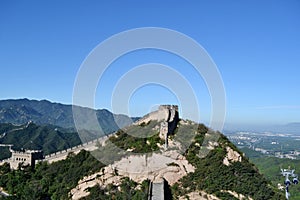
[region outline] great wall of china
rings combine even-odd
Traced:
[[[68,149],[53,153],[45,156],[46,157],[42,160],[47,162],[50,163],[61,160],[66,159],[67,155],[70,153],[75,153],[75,154],[79,153],[83,149],[87,151],[93,151],[97,149],[97,145],[99,144],[103,144],[109,137],[110,136],[103,136],[103,137],[90,141],[86,143],[81,144],[74,147],[68,148]]]
[[[9,146],[10,150],[12,154],[11,158],[0,161],[0,166],[7,162],[9,163],[12,169],[17,169],[20,163],[28,164],[34,166],[36,162],[46,161],[50,163],[66,159],[69,154],[72,153],[76,154],[83,150],[89,151],[93,151],[97,149],[99,144],[103,146],[111,135],[107,136],[107,135],[100,138],[60,151],[44,156],[40,156],[41,151],[27,150],[22,152],[18,151],[11,150],[12,145],[8,145],[2,144],[2,146]],[[166,141],[165,145],[165,149],[169,148],[168,147],[168,135],[174,131],[177,126],[179,119],[178,110],[178,106],[172,105],[161,105],[158,110],[150,113],[134,123],[134,125],[140,125],[144,123],[148,123],[149,121],[154,120],[161,121],[160,130],[159,136]],[[161,178],[155,181],[151,182],[148,194],[148,200],[164,199],[164,190],[165,180]]]
[[[19,163],[30,164],[28,165],[33,165],[33,167],[36,162],[46,161],[49,163],[55,162],[57,161],[66,159],[69,153],[73,153],[77,154],[78,153],[82,150],[91,151],[96,150],[99,143],[102,144],[108,139],[108,136],[103,136],[103,137],[75,146],[67,149],[50,154],[46,155],[43,157],[34,158],[35,153],[37,153],[41,151],[26,150],[22,152],[20,151],[9,150],[12,152],[12,156],[10,158],[3,160],[0,161],[0,165],[2,165],[7,162],[11,165],[11,168],[16,169],[18,168]]]

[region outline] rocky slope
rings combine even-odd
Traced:
[[[165,179],[171,192],[167,195],[174,199],[209,199],[213,200],[222,199],[259,200],[268,199],[285,199],[259,172],[257,168],[222,134],[209,129],[202,124],[198,124],[188,121],[181,120],[174,134],[168,136],[168,148],[165,148],[163,139],[158,137],[160,129],[160,122],[152,119],[146,124],[136,124],[127,128],[113,136],[98,150],[94,152],[94,156],[109,164],[98,172],[85,177],[79,181],[77,186],[70,191],[70,196],[74,199],[90,199],[89,195],[102,194],[108,198],[114,195],[115,191],[111,192],[106,188],[116,187],[121,193],[122,180],[128,178],[137,184],[141,184],[146,181],[155,183]],[[146,138],[131,137],[138,132],[151,136]],[[106,160],[102,158],[108,155],[113,157]]]

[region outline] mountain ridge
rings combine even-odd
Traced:
[[[11,123],[16,125],[20,124],[24,124],[31,121],[39,125],[43,125],[50,124],[58,126],[65,128],[75,128],[73,117],[73,113],[72,109],[73,105],[51,102],[47,100],[30,100],[26,98],[22,99],[14,99],[0,100],[0,123]],[[131,123],[138,118],[131,118],[123,114],[114,114],[106,109],[94,109],[74,105],[79,109],[84,112],[95,111],[98,120],[100,125],[103,130],[104,134],[110,133],[115,131]]]

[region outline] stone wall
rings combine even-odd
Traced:
[[[30,165],[34,167],[36,163],[42,161],[46,161],[49,163],[55,162],[57,161],[66,159],[69,153],[73,153],[78,154],[81,150],[92,151],[96,149],[97,149],[97,145],[99,144],[103,145],[108,138],[108,136],[104,136],[102,137],[82,144],[71,148],[60,151],[44,156],[42,151],[34,150],[16,151],[12,151],[12,156],[8,159],[2,160],[0,161],[0,165],[2,165],[5,163],[9,163],[12,169],[17,169],[20,163],[22,163],[25,165]]]
[[[90,141],[68,149],[53,153],[45,156],[45,159],[41,161],[46,161],[49,163],[55,162],[57,161],[66,159],[68,154],[70,153],[74,153],[76,154],[80,152],[81,150],[92,151],[98,149],[97,144],[104,145],[105,142],[111,135],[108,136],[104,136],[100,138]]]

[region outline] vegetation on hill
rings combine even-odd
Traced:
[[[124,200],[146,200],[148,199],[148,195],[149,185],[150,181],[148,180],[143,181],[141,184],[135,182],[127,177],[125,177],[124,179],[123,177],[121,184],[119,188],[113,185],[114,184],[109,184],[107,187],[103,188],[101,186],[97,185],[89,189],[90,195],[86,197],[82,198],[82,200],[93,200],[97,199],[102,200],[113,200],[117,199]]]
[[[184,177],[177,183],[171,187],[173,198],[176,199],[181,196],[184,196],[193,191],[206,191],[207,193],[216,195],[221,199],[235,199],[237,198],[225,191],[233,191],[256,200],[271,199],[284,199],[283,193],[277,190],[275,186],[270,183],[248,159],[224,136],[220,133],[210,130],[202,124],[187,123],[183,125],[180,124],[174,135],[170,136],[171,139],[181,143],[182,146],[186,147],[185,156],[188,160],[196,169],[194,173],[190,173]],[[151,144],[163,142],[155,133],[157,122],[152,121],[148,124],[144,124],[140,126],[136,126],[124,131],[120,131],[114,136],[109,139],[113,144],[124,150],[131,149],[137,152],[151,152],[149,139],[132,137],[137,133],[142,133],[154,136],[159,139]],[[239,153],[242,157],[242,162],[232,162],[229,166],[223,165],[223,160],[227,153],[227,146]],[[210,143],[204,139],[213,135],[218,137],[218,145],[212,150],[206,149],[208,154],[203,157],[199,156],[199,151],[204,149],[204,143]],[[124,156],[120,154],[118,149],[114,152],[112,146],[109,153],[114,156],[111,160],[117,160]],[[188,134],[196,131],[196,134]],[[104,192],[98,188],[98,192]]]
[[[251,157],[251,161],[257,166],[261,173],[263,173],[268,180],[269,180],[275,185],[281,184],[283,187],[285,178],[280,174],[280,168],[287,169],[290,167],[290,169],[295,169],[295,173],[299,175],[300,175],[300,160],[283,159],[274,157],[268,157],[264,156],[266,157],[252,158]],[[300,185],[293,185],[288,188],[291,194],[290,200],[291,199],[300,199]],[[284,189],[280,192],[284,194]]]
[[[46,162],[40,162],[32,172],[31,167],[22,167],[23,170],[10,171],[9,165],[0,166],[0,187],[3,187],[8,193],[14,195],[4,199],[12,199],[16,200],[21,199],[70,199],[69,193],[71,189],[75,187],[80,179],[101,169],[104,165],[97,160],[87,152],[83,150],[78,155],[70,154],[66,160],[59,161],[48,165]]]
[[[160,144],[160,145],[164,144],[164,142],[159,136],[159,123],[156,121],[149,121],[149,123],[147,124],[142,124],[139,126],[131,126],[123,130],[119,130],[114,136],[110,137],[110,141],[115,145],[120,148],[126,151],[126,150],[130,150],[135,153],[146,153],[153,152],[159,150],[159,146],[156,144]]]
[[[72,188],[75,188],[79,180],[85,176],[101,170],[104,165],[94,158],[89,152],[82,150],[78,155],[70,154],[68,155],[67,159],[49,164],[42,162],[37,165],[33,172],[30,167],[24,166],[20,169],[13,171],[10,170],[9,164],[6,164],[0,167],[0,187],[4,188],[8,193],[14,195],[7,197],[0,197],[1,198],[9,200],[40,199],[52,199],[54,200],[63,199],[63,200],[72,198],[70,192]],[[139,184],[126,177],[124,177],[119,187],[110,184],[106,187],[102,187],[97,185],[89,189],[90,195],[81,199],[87,200],[98,199],[108,200],[119,199],[146,200],[149,188],[149,180],[146,180]]]
[[[251,149],[247,147],[243,147],[245,148],[240,148],[240,150],[244,153],[246,157],[250,159],[252,162],[252,158],[262,158],[267,156],[263,154],[262,153]]]
[[[45,155],[62,150],[78,145],[82,142],[76,132],[68,132],[64,129],[49,125],[45,126],[39,126],[33,123],[28,123],[30,124],[19,126],[15,126],[11,124],[0,124],[0,132],[1,130],[0,144],[10,144],[14,145],[12,149],[18,150],[22,149],[43,150]],[[0,159],[2,159],[10,157],[10,153],[8,147],[0,147]]]
[[[241,149],[242,152],[246,154],[246,155],[250,160],[259,170],[266,178],[267,180],[271,181],[274,186],[278,186],[279,183],[282,187],[284,184],[284,179],[285,179],[281,174],[280,168],[281,169],[295,169],[295,173],[299,175],[300,175],[300,160],[295,160],[284,158],[279,158],[263,154],[245,147]],[[291,199],[300,199],[300,185],[293,185],[288,188],[291,194],[290,200]],[[281,193],[283,194],[286,192],[282,188]]]
[[[98,149],[92,152],[94,156],[101,159],[104,163],[111,164],[116,161],[120,160],[124,157],[130,156],[135,153],[151,153],[159,150],[159,146],[163,145],[164,141],[159,137],[159,133],[158,129],[160,124],[156,121],[151,121],[147,124],[143,124],[138,126],[132,126],[125,128],[127,129],[120,130],[115,134],[111,136],[104,146],[98,144]]]
[[[223,164],[223,160],[227,152],[226,147],[232,148],[233,150],[242,154],[225,136],[219,133],[214,133],[219,135],[218,143],[219,145],[209,152],[208,155],[202,158],[198,156],[201,147],[195,144],[202,144],[206,133],[206,128],[202,125],[200,125],[193,142],[188,149],[185,154],[189,162],[196,167],[195,172],[189,174],[181,179],[179,182],[172,186],[173,199],[180,196],[184,196],[191,192],[204,190],[208,193],[215,195],[222,199],[236,199],[235,197],[225,191],[234,191],[247,197],[248,196],[256,200],[274,199],[284,199],[284,197],[258,170],[254,165],[250,163],[248,159],[242,156],[242,162],[234,162],[227,166]]]

